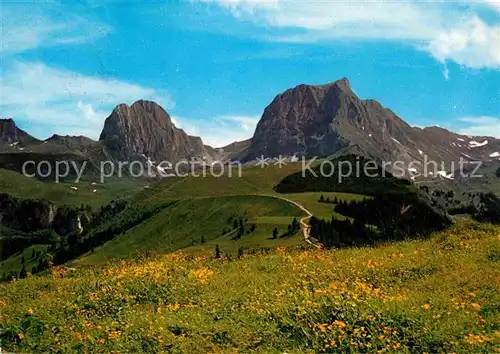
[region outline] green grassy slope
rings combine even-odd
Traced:
[[[232,217],[248,219],[247,224],[257,221],[256,218],[262,216],[280,216],[287,217],[290,223],[294,216],[300,216],[304,214],[290,203],[269,197],[259,196],[227,196],[225,197],[186,199],[182,200],[102,246],[96,249],[94,253],[86,256],[76,262],[76,264],[98,264],[110,259],[136,257],[145,253],[166,253],[201,243],[202,235],[207,243],[221,236],[224,230],[231,227],[232,223],[227,222]],[[246,235],[242,238],[267,237],[272,236],[272,228],[269,232],[270,223],[267,223],[265,227],[257,227],[255,234]],[[223,252],[235,251],[233,246],[231,250],[222,248]]]
[[[134,204],[154,206],[173,200],[180,201],[98,248],[75,263],[89,265],[102,263],[111,259],[136,257],[145,254],[170,252],[181,248],[190,253],[213,254],[215,245],[219,245],[221,252],[235,255],[241,247],[246,250],[303,244],[301,233],[286,238],[270,239],[274,228],[278,227],[280,235],[285,233],[294,216],[299,216],[303,213],[288,202],[256,194],[282,196],[272,190],[285,176],[300,170],[302,164],[296,163],[280,168],[272,165],[265,168],[253,167],[243,169],[241,177],[235,172],[232,177],[226,175],[219,178],[210,176],[202,177],[168,178],[148,189],[141,186],[128,184],[128,180],[118,181],[101,186],[79,185],[77,192],[69,191],[69,185],[44,182],[23,177],[18,192],[20,196],[44,197],[52,200],[79,205],[83,201],[97,206],[125,192]],[[321,193],[285,194],[286,198],[299,202],[320,218],[332,218],[334,205],[318,203]],[[238,240],[233,240],[234,234],[221,236],[231,215],[248,219],[247,224],[255,223],[257,227],[255,232]],[[362,199],[361,196],[344,193],[322,193],[326,196],[346,200]],[[8,171],[3,171],[0,177],[4,187],[8,189],[9,183],[14,183],[13,177],[18,175]],[[89,190],[99,188],[99,192],[89,196]],[[200,244],[203,236],[205,243]]]
[[[88,204],[95,208],[105,204],[116,198],[130,196],[142,190],[144,186],[144,181],[127,178],[110,180],[104,184],[91,185],[90,182],[81,182],[77,184],[66,182],[56,183],[52,181],[41,181],[35,178],[30,178],[18,173],[0,168],[0,193],[7,193],[19,198],[40,199],[46,199],[58,205],[66,204],[78,206],[82,204]],[[70,190],[72,186],[78,187],[77,191]],[[94,194],[93,190],[97,190]]]
[[[22,257],[24,256],[26,268],[28,272],[31,272],[32,267],[38,266],[38,259],[32,258],[33,250],[43,253],[47,250],[48,246],[46,245],[34,245],[24,249],[23,251],[16,254],[3,261],[0,261],[0,276],[7,275],[10,271],[14,272],[18,274],[22,268]]]
[[[236,230],[224,235],[208,241],[203,244],[198,244],[182,249],[182,253],[200,255],[214,255],[215,247],[218,245],[222,254],[232,257],[236,256],[240,248],[245,252],[252,252],[258,250],[293,246],[304,245],[304,241],[302,233],[298,231],[289,236],[282,237],[287,230],[288,225],[292,223],[294,217],[290,216],[260,216],[252,218],[249,222],[256,224],[256,229],[253,233],[245,235],[237,240],[233,239],[237,232]],[[279,233],[277,239],[272,239],[273,231],[276,227]]]
[[[229,353],[240,352],[273,353],[368,352],[407,353],[490,353],[498,351],[500,320],[498,305],[500,301],[497,285],[500,268],[499,228],[472,223],[459,225],[448,231],[436,234],[430,240],[401,242],[374,248],[322,250],[277,250],[268,254],[244,256],[241,260],[214,260],[209,257],[186,257],[181,254],[164,255],[151,259],[111,264],[103,268],[83,268],[72,272],[64,267],[53,270],[52,275],[31,278],[0,285],[0,346],[11,353],[52,352],[56,348],[63,353],[84,352],[95,353],[126,352]]]
[[[341,220],[345,217],[333,211],[335,205],[333,204],[319,203],[318,201],[322,195],[326,198],[329,198],[333,201],[335,197],[339,200],[350,201],[354,200],[357,201],[361,200],[366,197],[361,195],[355,194],[346,193],[322,192],[310,192],[306,193],[298,193],[284,194],[283,196],[289,199],[297,202],[302,205],[318,218],[330,219],[332,215]]]
[[[380,167],[365,170],[364,166],[370,166],[369,163],[375,163],[364,157],[353,155],[347,155],[332,160],[323,166],[317,166],[313,167],[309,170],[301,171],[288,175],[277,184],[275,190],[280,193],[323,192],[343,192],[370,195],[385,194],[389,192],[398,193],[407,193],[414,189],[409,181],[393,177],[390,173],[386,172]]]
[[[152,189],[143,191],[136,196],[136,200],[151,203],[161,202],[165,200],[190,198],[206,196],[243,195],[247,194],[264,193],[272,193],[274,186],[284,177],[301,169],[301,164],[295,163],[279,168],[273,165],[264,168],[256,167],[243,168],[240,178],[235,169],[232,178],[226,174],[220,177],[209,176],[203,177],[196,177],[192,176],[179,178],[167,178],[161,182],[155,185]]]
[[[83,201],[97,205],[128,190],[127,195],[133,204],[142,204],[152,206],[174,200],[179,202],[152,218],[138,225],[111,241],[96,249],[78,262],[88,265],[101,263],[114,258],[127,258],[153,252],[161,253],[186,248],[186,252],[208,254],[212,254],[217,243],[223,253],[236,254],[241,246],[246,250],[300,244],[304,242],[300,234],[285,238],[270,239],[274,228],[278,227],[280,234],[285,233],[294,216],[299,216],[303,213],[288,202],[254,194],[280,195],[273,191],[273,187],[285,176],[300,169],[301,164],[293,164],[281,169],[275,166],[269,166],[263,169],[258,167],[243,169],[242,176],[204,177],[168,178],[148,190],[136,185],[128,185],[126,180],[122,184],[114,183],[103,186],[78,185],[78,192],[69,191],[69,185],[44,182],[34,179],[22,178],[18,192],[20,196],[44,197],[52,200],[79,205]],[[255,232],[236,241],[232,239],[235,235],[221,236],[228,218],[234,215],[248,219],[247,224],[255,223],[257,227]],[[321,217],[331,217],[333,205],[317,203],[320,193],[306,193],[286,196],[303,204]],[[4,186],[7,190],[10,182],[12,185],[17,174],[9,171],[2,171]],[[357,199],[355,195],[326,193],[346,200]],[[100,188],[98,193],[88,198],[89,188]],[[106,196],[101,190],[109,186],[111,190]],[[203,236],[205,243],[200,245]],[[20,263],[13,259],[13,264]],[[104,200],[96,197],[101,196]]]

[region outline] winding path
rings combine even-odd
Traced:
[[[282,200],[292,204],[307,214],[308,215],[300,219],[299,223],[300,223],[305,242],[311,245],[316,248],[320,249],[321,245],[318,244],[311,241],[310,232],[310,226],[306,222],[306,220],[309,220],[313,215],[309,210],[299,203],[290,199],[278,195],[264,194],[255,194],[259,196],[269,197]]]

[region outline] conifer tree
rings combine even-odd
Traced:
[[[27,272],[25,264],[23,263],[21,271],[18,278],[23,279],[27,277]]]

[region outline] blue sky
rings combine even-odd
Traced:
[[[192,134],[201,136],[206,143],[217,146],[251,137],[264,108],[282,91],[300,84],[324,84],[347,76],[359,97],[377,99],[411,124],[421,126],[436,125],[467,134],[500,136],[500,0],[445,2],[371,2],[272,0],[210,0],[143,4],[123,1],[92,1],[69,4],[54,2],[1,2],[1,85],[0,116],[14,118],[23,129],[40,138],[46,138],[53,134],[85,135],[97,140],[104,121],[115,105],[143,99],[154,99],[167,110],[176,124]]]

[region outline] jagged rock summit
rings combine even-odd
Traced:
[[[13,146],[19,144],[24,144],[34,142],[38,141],[37,140],[18,127],[12,119],[8,118],[9,119],[0,119],[0,146],[5,145],[11,145]]]
[[[321,157],[351,153],[361,154],[379,161],[422,161],[426,155],[430,159],[448,164],[452,161],[458,161],[461,157],[467,160],[491,160],[500,154],[500,139],[488,137],[474,137],[456,134],[443,129],[434,127],[423,129],[412,127],[393,112],[372,99],[362,100],[353,91],[347,77],[326,85],[299,85],[280,94],[265,109],[246,154],[245,160],[250,161],[263,155],[267,157],[292,156]]]
[[[162,161],[176,162],[182,159],[197,158],[213,159],[209,152],[209,148],[204,145],[201,138],[191,136],[175,126],[167,112],[155,102],[144,100],[139,100],[131,105],[121,104],[117,106],[106,120],[99,140],[105,144],[113,156],[119,159],[130,161],[139,157],[145,157],[157,162]]]

